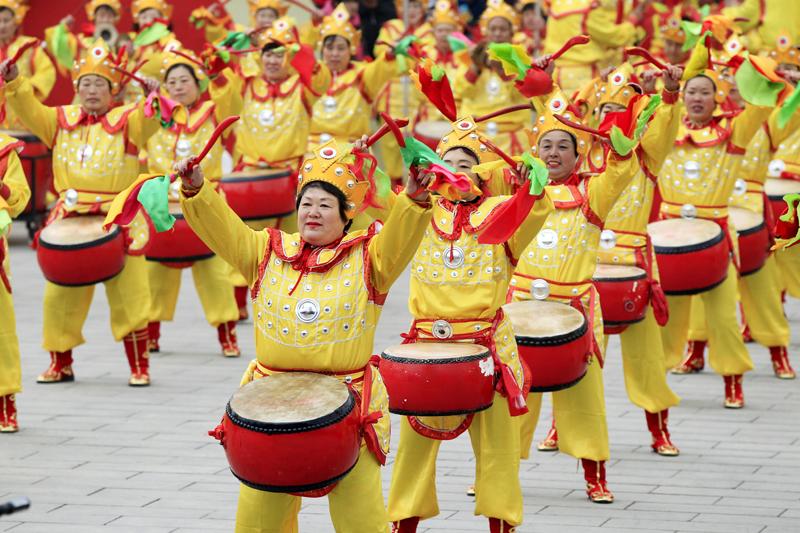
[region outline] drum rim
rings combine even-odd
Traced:
[[[491,357],[491,352],[487,349],[479,354],[461,356],[447,359],[416,359],[407,357],[391,355],[384,352],[381,353],[381,359],[401,364],[429,364],[433,365],[442,364],[449,364],[464,363],[482,360],[488,357]],[[437,343],[429,343],[433,345]]]
[[[287,493],[294,493],[305,492],[324,488],[336,483],[342,479],[354,469],[359,459],[358,454],[354,463],[342,473],[327,480],[305,485],[288,486],[278,485],[270,485],[254,483],[241,477],[230,467],[231,473],[242,483],[247,486],[254,489],[268,492]]]
[[[743,230],[738,230],[737,228],[737,233],[739,237],[744,237],[748,236],[764,231],[766,227],[765,221],[762,220],[762,222],[756,226]]]
[[[181,257],[177,257],[163,258],[152,256],[145,254],[145,259],[148,261],[162,263],[170,263],[195,262],[212,258],[217,254],[212,253],[193,256]]]
[[[603,325],[612,327],[617,326],[626,326],[634,324],[643,321],[646,315],[646,307],[642,317],[637,319],[631,320],[613,321],[609,321],[603,320]],[[648,304],[649,307],[649,301]]]
[[[390,413],[406,416],[453,416],[474,414],[485,410],[489,408],[493,405],[493,398],[488,404],[466,410],[432,411],[424,411],[400,409],[393,409],[390,404],[389,409]]]
[[[119,226],[115,226],[114,229],[99,239],[82,243],[59,245],[61,244],[54,244],[42,239],[41,233],[38,240],[38,246],[46,248],[50,250],[65,251],[72,251],[95,247],[102,245],[116,238],[121,234],[121,230]]]
[[[592,280],[594,282],[612,282],[610,283],[619,282],[636,281],[643,280],[647,280],[647,273],[643,271],[643,273],[635,275],[623,277],[593,277]]]
[[[47,281],[56,285],[67,287],[77,287],[92,286],[97,284],[104,283],[112,279],[121,273],[124,268],[124,266],[112,275],[93,281],[89,282],[71,283],[65,283],[54,280],[45,275]]]
[[[273,169],[276,170],[280,170],[280,172],[274,175],[267,175],[244,177],[228,177],[224,176],[219,179],[220,183],[244,183],[258,181],[266,181],[291,177],[293,170],[289,169]],[[264,170],[271,170],[269,169],[261,169]]]
[[[546,337],[533,337],[517,334],[515,332],[515,338],[518,346],[532,347],[553,346],[567,344],[579,339],[588,333],[588,322],[584,316],[583,322],[578,329],[568,332]]]
[[[571,387],[575,385],[581,381],[585,377],[588,372],[588,366],[587,368],[580,377],[570,382],[557,385],[549,386],[545,386],[541,387],[532,385],[528,391],[538,393],[547,392],[553,392],[563,390]]]
[[[235,413],[230,406],[231,401],[230,399],[226,405],[225,413],[234,425],[246,429],[256,432],[268,434],[296,433],[312,431],[324,428],[339,422],[344,419],[354,411],[356,402],[352,391],[348,387],[348,393],[347,400],[333,411],[318,418],[301,422],[266,422],[249,419]]]
[[[691,253],[707,249],[723,241],[724,239],[724,231],[720,227],[720,232],[714,237],[708,240],[695,244],[672,247],[660,246],[653,243],[653,249],[656,254],[667,255],[675,255]]]
[[[281,218],[289,216],[295,214],[295,209],[290,211],[276,214],[269,216],[243,217],[239,215],[240,219],[244,221],[250,221],[267,220]]]

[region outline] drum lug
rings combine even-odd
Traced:
[[[224,441],[224,430],[221,423],[212,430],[208,431],[208,435],[221,442],[219,443],[224,446],[225,442]]]

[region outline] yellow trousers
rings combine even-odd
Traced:
[[[609,459],[610,453],[606,418],[602,369],[596,359],[592,359],[585,376],[575,386],[552,393],[553,411],[559,442],[559,451],[580,459],[587,459],[595,461],[605,461]],[[523,459],[528,459],[535,428],[538,422],[542,400],[542,393],[530,393],[527,399],[528,413],[522,416],[521,439],[521,453]]]
[[[739,278],[738,287],[743,311],[753,339],[760,344],[767,347],[778,346],[788,346],[790,339],[790,330],[788,322],[783,310],[783,305],[781,297],[782,286],[777,263],[774,255],[769,257],[764,266],[756,272]],[[692,301],[689,340],[708,340],[708,333],[706,323],[706,314],[700,298],[696,297]]]
[[[652,307],[648,307],[644,320],[629,326],[620,334],[620,338],[625,386],[630,401],[635,405],[651,413],[657,413],[679,404],[680,399],[670,388],[667,382],[665,368],[665,360],[659,327],[653,314]]]
[[[85,342],[82,333],[82,327],[86,319],[93,297],[95,286],[63,287],[46,281],[43,310],[43,348],[48,351],[67,351]],[[149,292],[146,259],[142,256],[127,256],[124,268],[121,273],[104,283],[110,311],[111,330],[115,339],[119,341],[131,332],[146,328],[150,314],[150,296]]]
[[[737,318],[737,275],[735,267],[731,264],[725,281],[713,289],[694,296],[667,296],[670,316],[669,322],[662,329],[662,338],[667,368],[671,368],[681,363],[685,346],[688,338],[692,308],[692,300],[696,297],[706,310],[706,321],[708,325],[709,349],[709,363],[716,372],[724,376],[731,375],[740,375],[754,368],[748,352],[743,342]]]
[[[19,345],[16,332],[15,317],[12,294],[7,291],[1,281],[0,284],[0,320],[0,396],[19,393],[22,389]],[[2,241],[5,237],[0,237],[0,246],[4,246]],[[6,268],[6,273],[10,276],[9,268]],[[4,268],[5,265],[0,264],[0,268]]]
[[[218,255],[213,257],[195,262],[191,268],[194,284],[208,323],[215,327],[228,322],[238,320],[239,314],[233,291],[233,286],[230,280],[229,267]],[[158,262],[148,261],[147,266],[151,300],[151,321],[173,321],[180,286],[182,269],[172,268]]]
[[[381,466],[372,454],[362,445],[357,464],[350,473],[343,478],[328,496],[331,520],[336,533],[389,533],[388,520],[382,495],[381,482]],[[259,491],[242,485],[240,491],[235,530],[236,533],[295,533],[299,530],[297,518],[301,505],[301,497],[280,493]]]
[[[774,254],[779,271],[782,284],[782,290],[786,290],[791,297],[800,298],[800,247],[796,246],[792,248],[782,250]]]
[[[476,459],[475,491],[476,495],[474,514],[503,520],[514,525],[521,524],[523,517],[523,504],[519,476],[520,448],[519,417],[510,417],[506,398],[496,393],[492,407],[476,414],[468,431]],[[430,518],[439,514],[436,487],[436,461],[441,441],[425,437],[416,432],[409,423],[407,417],[402,417],[400,425],[400,440],[395,459],[389,495],[388,509],[390,521],[396,521],[411,517]]]

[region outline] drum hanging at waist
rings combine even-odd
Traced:
[[[194,232],[184,218],[179,204],[175,202],[170,202],[169,207],[170,214],[176,219],[172,230],[157,233],[151,226],[150,238],[145,250],[146,260],[159,262],[167,266],[175,268],[188,268],[196,261],[212,258],[214,254]]]
[[[650,298],[650,284],[645,270],[634,266],[602,264],[597,265],[593,279],[593,283],[599,294],[605,334],[618,334],[625,330],[628,325],[638,322],[644,319]]]
[[[249,169],[225,175],[221,181],[221,186],[225,194],[227,202],[237,215],[245,221],[288,216],[294,212],[297,181],[292,170],[288,168],[282,169]]]
[[[729,207],[729,216],[737,232],[738,239],[740,271],[741,276],[755,273],[764,266],[769,255],[771,246],[770,235],[762,214],[744,208]]]

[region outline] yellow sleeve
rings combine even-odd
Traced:
[[[362,77],[362,81],[365,92],[371,99],[375,98],[384,85],[396,75],[395,59],[387,59],[385,54],[379,54],[375,60],[363,66]]]
[[[146,149],[146,145],[149,138],[157,132],[160,124],[157,114],[150,118],[145,117],[144,112],[145,101],[143,99],[136,107],[136,109],[129,115],[127,126],[129,140],[140,150]]]
[[[620,157],[612,150],[607,157],[605,171],[596,176],[589,178],[587,186],[589,201],[589,206],[592,212],[604,221],[622,192],[639,169],[639,162],[634,151],[626,160]]]
[[[41,100],[45,100],[49,95],[55,85],[56,77],[56,72],[55,67],[46,52],[39,46],[33,48],[33,71],[30,80],[36,95]]]
[[[744,110],[733,119],[731,127],[732,132],[730,142],[735,146],[745,150],[749,143],[763,123],[769,119],[772,108],[755,106],[748,103],[745,106]]]
[[[44,105],[34,94],[34,89],[29,80],[20,76],[5,86],[5,95],[9,106],[26,127],[51,149],[58,127],[57,108]]]
[[[386,197],[380,198],[377,199],[378,207],[368,207],[364,212],[374,220],[384,221],[387,220],[397,200],[398,196],[394,191],[390,191]]]
[[[778,126],[778,116],[780,107],[776,107],[770,115],[767,124],[770,141],[771,141],[772,149],[775,149],[789,137],[799,130],[800,130],[800,111],[795,112],[791,117],[788,123],[782,128]]]
[[[216,106],[215,113],[216,120],[220,121],[229,116],[241,113],[243,106],[242,90],[243,82],[242,78],[234,75],[231,69],[226,67],[215,80],[209,83],[209,96]]]
[[[642,150],[642,161],[650,173],[657,175],[673,147],[674,140],[676,139],[681,119],[681,104],[677,101],[673,103],[662,103],[656,111],[645,132],[641,139],[640,143]]]
[[[631,23],[625,22],[616,25],[616,12],[612,9],[602,7],[591,10],[587,17],[586,24],[587,31],[593,42],[605,48],[618,48],[624,46],[631,45],[637,40],[637,30]]]
[[[301,27],[299,33],[300,39],[300,43],[313,47],[315,47],[321,39],[320,25],[315,25],[309,21]]]
[[[386,293],[394,282],[404,270],[417,250],[427,227],[431,220],[432,210],[429,205],[424,207],[416,203],[404,193],[398,196],[391,211],[380,232],[371,240],[368,250],[372,267],[370,273],[373,285],[379,293]]]
[[[9,215],[13,218],[19,215],[25,208],[30,198],[31,192],[25,174],[18,156],[16,150],[11,150],[7,156],[7,167],[4,176],[0,178],[0,185],[6,184],[10,191],[10,195],[5,201],[8,205]]]
[[[181,195],[181,208],[186,220],[194,231],[212,251],[243,274],[249,286],[253,284],[258,276],[258,267],[269,244],[269,235],[266,230],[255,231],[250,228],[236,215],[208,181],[205,181],[202,188],[194,197],[188,198]]]
[[[327,92],[331,84],[332,76],[328,67],[324,63],[316,62],[316,70],[312,76],[311,82],[309,86],[303,85],[303,96],[307,103],[311,106],[324,94]]]
[[[738,6],[724,8],[722,11],[723,16],[733,19],[747,19],[745,20],[737,20],[736,24],[744,33],[758,26],[762,18],[761,7],[760,9],[761,0],[745,0]]]
[[[537,200],[526,218],[509,240],[508,245],[512,255],[515,260],[519,258],[532,239],[534,238],[541,228],[549,214],[553,211],[554,207],[553,202],[547,193]]]

